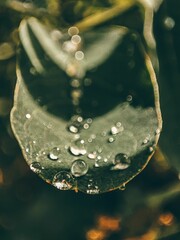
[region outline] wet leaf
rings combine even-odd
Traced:
[[[21,23],[19,31],[22,45],[19,51],[17,71],[18,80],[16,88],[14,105],[11,115],[11,124],[17,139],[22,149],[25,158],[33,171],[49,183],[62,190],[76,189],[89,194],[97,194],[122,187],[144,168],[154,151],[161,129],[161,119],[159,106],[158,91],[155,75],[149,58],[145,53],[140,39],[137,34],[123,27],[117,27],[99,28],[95,30],[79,33],[77,29],[68,29],[69,34],[58,32],[58,39],[53,37],[54,30],[48,29],[35,18],[29,18]]]

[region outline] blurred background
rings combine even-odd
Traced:
[[[16,54],[18,43],[18,26],[23,17],[33,15],[42,18],[48,18],[54,24],[65,28],[74,24],[93,14],[102,13],[107,10],[115,8],[122,0],[91,0],[60,0],[8,1],[2,0],[0,4],[0,240],[69,240],[73,239],[84,240],[169,240],[180,240],[180,178],[179,174],[180,168],[180,102],[179,98],[180,84],[180,49],[179,45],[180,39],[180,2],[176,0],[169,0],[159,1],[160,7],[155,11],[154,22],[154,33],[157,45],[157,52],[159,63],[158,81],[159,81],[162,112],[164,124],[160,142],[153,157],[145,170],[128,184],[125,189],[99,195],[89,195],[67,191],[60,191],[46,183],[30,170],[23,157],[17,142],[13,135],[10,124],[10,113],[13,103],[14,88],[16,81]],[[142,34],[143,19],[140,6],[135,6],[101,24],[114,24],[126,26],[135,30]]]

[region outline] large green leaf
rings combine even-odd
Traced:
[[[11,121],[12,127],[23,152],[25,158],[33,171],[39,175],[47,182],[62,190],[75,189],[91,194],[106,192],[123,186],[144,168],[154,151],[161,129],[161,118],[159,106],[158,89],[154,72],[149,58],[145,53],[138,35],[124,27],[108,27],[80,33],[82,43],[74,53],[63,46],[72,43],[67,33],[62,35],[58,32],[59,39],[54,39],[54,31],[48,29],[34,17],[22,21],[19,31],[22,45],[19,51],[17,71],[18,80],[16,88],[14,105],[11,115]],[[80,54],[78,58],[76,54]]]

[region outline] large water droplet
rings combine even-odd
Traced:
[[[44,169],[39,162],[32,162],[34,163],[30,164],[30,168],[33,172],[38,173],[42,173],[40,172]]]
[[[126,154],[122,153],[120,153],[116,155],[114,161],[115,166],[111,167],[111,170],[122,170],[126,169],[130,166],[131,162],[131,161]]]
[[[74,184],[74,180],[71,174],[65,171],[60,171],[62,172],[58,172],[54,177],[52,184],[57,188],[61,190],[68,190],[72,188]]]
[[[69,148],[70,152],[75,156],[85,155],[87,151],[86,151],[84,143],[84,140],[79,139],[77,140],[73,143],[71,145]]]
[[[51,160],[58,160],[59,158],[60,152],[61,154],[60,148],[56,147],[52,149],[48,155],[48,158]]]
[[[79,159],[75,160],[72,164],[71,168],[71,172],[75,177],[79,177],[84,175],[86,174],[88,170],[88,166],[86,162],[84,160]]]

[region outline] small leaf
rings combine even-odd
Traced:
[[[158,99],[158,90],[154,72],[149,58],[145,53],[138,35],[124,27],[116,27],[100,28],[96,31],[80,32],[80,43],[75,50],[67,47],[73,40],[65,32],[58,41],[54,40],[51,35],[52,31],[48,29],[34,17],[22,22],[20,26],[20,37],[22,44],[19,54],[17,73],[18,80],[16,88],[14,105],[11,115],[11,121],[12,127],[26,159],[32,170],[49,183],[62,190],[76,189],[89,194],[96,194],[119,188],[129,181],[143,169],[152,155],[161,129],[161,118]],[[38,63],[34,62],[35,58]]]

